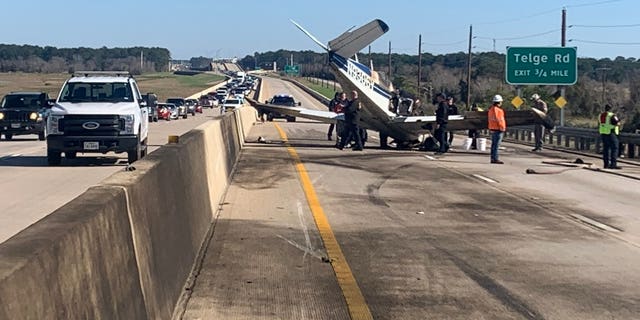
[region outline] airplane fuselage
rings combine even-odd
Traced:
[[[390,120],[397,116],[388,110],[389,101],[391,97],[391,93],[389,92],[372,78],[372,72],[368,67],[352,59],[347,59],[330,51],[330,58],[332,70],[343,90],[348,93],[354,90],[358,91],[362,107],[360,112],[361,116],[361,124],[364,128],[375,130],[398,141],[413,142],[418,140],[418,134],[404,129],[399,126],[395,126]]]

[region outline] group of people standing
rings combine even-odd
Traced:
[[[343,92],[337,92],[329,104],[329,110],[338,114],[344,113],[344,121],[338,121],[335,125],[331,124],[327,134],[328,140],[332,141],[334,128],[337,134],[335,147],[341,150],[348,144],[352,142],[352,150],[357,151],[363,150],[363,136],[359,127],[361,104],[358,98],[358,92],[354,90],[351,94],[351,99],[347,99],[347,94]],[[620,169],[617,162],[619,144],[618,140],[620,119],[611,111],[611,107],[608,103],[598,118],[599,130],[603,144],[603,158],[604,168],[611,169]],[[434,135],[439,145],[438,151],[434,154],[439,155],[447,152],[453,140],[453,134],[447,130],[449,115],[458,115],[458,109],[452,97],[448,97],[443,93],[438,93],[433,101],[436,106],[436,118]],[[490,164],[504,164],[499,158],[499,149],[507,127],[505,113],[502,107],[503,99],[501,95],[495,95],[492,99],[492,104],[488,112],[488,128],[491,133],[491,141]],[[534,136],[535,144],[533,152],[541,151],[544,141],[544,126],[537,122],[534,126]],[[544,114],[548,113],[548,106],[541,98],[539,94],[534,93],[531,98],[533,108]],[[391,99],[391,105],[400,108],[400,94],[396,92]],[[476,147],[475,143],[478,136],[478,130],[469,130],[469,137],[473,139],[472,148]],[[472,111],[479,111],[475,103],[472,107]],[[413,114],[413,110],[398,110]]]
[[[622,169],[617,164],[617,157],[619,153],[619,142],[618,138],[620,125],[620,120],[612,111],[611,105],[606,104],[603,111],[598,118],[598,129],[603,145],[603,167],[606,169]],[[495,95],[492,101],[492,105],[488,113],[488,126],[491,133],[492,144],[491,147],[491,163],[500,164],[505,163],[499,159],[498,154],[499,146],[506,130],[506,120],[504,115],[504,111],[501,107],[503,99],[500,95]],[[544,126],[540,123],[536,123],[534,127],[534,137],[535,143],[534,152],[541,151],[544,140]],[[545,114],[549,111],[546,104],[536,92],[531,98],[534,108]]]
[[[327,134],[328,140],[332,141],[332,139],[334,128],[337,136],[335,148],[342,150],[349,143],[353,142],[352,150],[357,151],[363,151],[363,139],[359,125],[361,105],[358,96],[358,92],[354,90],[351,93],[351,99],[347,99],[347,94],[344,92],[337,92],[329,104],[329,110],[338,114],[344,113],[344,121],[338,121],[336,125],[330,124],[329,130]]]

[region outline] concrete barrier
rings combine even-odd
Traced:
[[[42,220],[0,245],[0,319],[170,319],[183,292],[193,266],[210,229],[213,218],[228,186],[246,135],[255,120],[255,110],[248,106],[219,119],[208,122],[180,137],[180,143],[164,146],[133,164],[135,170],[118,172]]]
[[[146,319],[147,315],[140,285],[127,212],[127,201],[123,190],[94,186],[78,197],[35,224],[0,245],[0,319]]]

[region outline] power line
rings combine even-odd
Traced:
[[[481,39],[496,40],[518,40],[523,39],[536,37],[561,31],[558,29],[554,29],[548,31],[529,35],[517,37],[507,37],[501,38],[495,37],[484,37],[478,36],[477,38]]]
[[[463,40],[459,41],[450,43],[428,43],[424,42],[422,43],[426,45],[437,46],[448,46],[455,45],[468,42],[466,41],[468,40]]]
[[[556,12],[562,8],[555,8],[550,10],[544,11],[530,15],[512,19],[502,20],[497,21],[487,22],[474,23],[474,25],[491,25],[507,23],[525,20],[531,18]]]
[[[640,42],[608,42],[594,41],[588,40],[574,39],[570,39],[567,41],[572,42],[578,42],[594,44],[613,45],[640,45]]]
[[[589,3],[573,5],[564,6],[567,8],[571,8],[584,7],[610,3],[623,1],[621,0],[610,0],[606,1],[601,1]]]
[[[621,28],[636,27],[640,27],[640,24],[622,24],[620,25],[569,25],[568,28],[576,27],[591,28]]]
[[[476,23],[472,23],[475,25],[493,25],[520,21],[536,17],[553,13],[556,13],[564,8],[575,8],[593,6],[610,3],[623,1],[621,0],[608,0],[606,1],[599,1],[588,3],[573,5],[569,5],[562,7],[558,7],[544,11],[525,16],[521,16],[517,18],[495,21],[491,21]]]

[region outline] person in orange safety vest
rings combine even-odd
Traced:
[[[504,111],[501,107],[503,100],[502,95],[495,95],[492,100],[493,103],[488,112],[488,127],[491,132],[492,145],[491,146],[491,164],[503,164],[504,162],[500,160],[498,154],[499,146],[503,138],[504,133],[506,130],[506,121]]]

